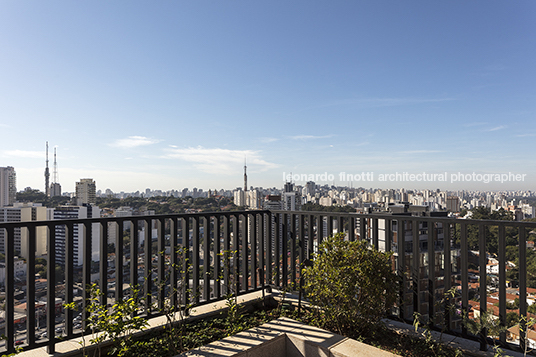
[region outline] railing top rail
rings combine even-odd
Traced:
[[[292,211],[270,210],[241,210],[239,211],[224,211],[208,212],[165,214],[157,215],[140,215],[120,217],[111,217],[89,218],[33,221],[13,222],[0,222],[0,228],[34,227],[67,224],[81,224],[107,222],[111,222],[140,221],[150,219],[168,219],[192,217],[205,217],[209,216],[214,217],[243,215],[246,214],[285,214],[326,216],[341,217],[353,217],[358,218],[399,220],[425,222],[437,222],[455,224],[521,227],[532,228],[536,228],[536,222],[497,220],[487,220],[465,219],[436,216],[415,216],[403,214],[394,214],[372,213],[368,214],[340,212],[314,211]]]
[[[523,227],[536,228],[536,222],[502,220],[487,220],[469,219],[435,216],[415,216],[403,214],[395,214],[373,213],[366,214],[360,213],[335,212],[321,211],[279,211],[271,210],[271,214],[286,214],[309,215],[341,217],[350,217],[374,219],[384,219],[397,220],[416,221],[423,222],[427,221],[432,222],[439,222],[457,224],[479,225],[481,224],[489,226],[502,226]]]

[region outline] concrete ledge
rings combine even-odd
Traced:
[[[22,352],[16,357],[48,357],[53,356],[62,357],[83,356],[83,337],[78,337],[69,340],[59,341],[55,344],[56,351],[53,355],[47,353],[46,347],[41,347]],[[208,318],[216,316],[227,310],[227,300],[221,300],[216,302],[195,307],[190,311],[190,315],[184,320],[189,322]],[[237,303],[241,306],[246,308],[262,302],[263,294],[262,290],[238,296]],[[158,316],[148,320],[148,325],[146,329],[135,333],[134,336],[139,337],[156,330],[161,329],[165,326],[167,321],[165,316]],[[89,340],[96,337],[89,334],[85,336],[86,346],[86,354],[91,354],[97,346],[89,344]],[[106,341],[102,343],[101,347],[105,348],[111,346],[111,341]],[[265,297],[268,301],[271,297],[271,294],[265,292]],[[175,317],[178,319],[178,312]]]
[[[375,356],[384,357],[397,356],[391,353],[328,331],[300,323],[288,318],[280,318],[273,321],[201,347],[178,355],[182,357],[227,357],[231,356],[240,357],[346,357],[358,356],[369,357]]]

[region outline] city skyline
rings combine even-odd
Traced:
[[[247,156],[248,182],[253,187],[282,187],[285,174],[334,176],[334,180],[320,181],[316,184],[349,185],[339,174],[374,173],[374,181],[352,181],[354,187],[496,190],[534,190],[536,182],[536,160],[532,154],[536,135],[536,78],[533,16],[536,6],[531,0],[508,3],[493,1],[434,3],[419,1],[371,3],[256,3],[162,2],[156,5],[139,2],[48,3],[5,1],[0,12],[0,42],[4,55],[0,57],[0,130],[1,134],[0,165],[15,167],[19,192],[27,186],[44,191],[45,143],[57,149],[58,179],[64,192],[72,192],[81,178],[93,178],[101,191],[141,191],[147,188],[167,190],[189,187],[233,189],[242,185],[244,160]],[[523,182],[451,182],[452,174],[525,175]],[[400,174],[446,174],[446,181],[379,181],[379,176]]]

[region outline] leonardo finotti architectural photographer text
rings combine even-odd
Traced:
[[[381,182],[448,182],[452,183],[457,182],[480,182],[485,184],[493,182],[516,182],[525,181],[527,174],[505,173],[461,173],[463,172],[451,173],[446,172],[440,173],[428,173],[424,172],[418,173],[401,172],[389,173],[381,173],[376,175],[372,172],[351,173],[341,172],[337,175],[326,172],[315,174],[295,174],[283,172],[283,180],[287,182],[306,182],[310,181],[317,182],[333,182],[336,178],[342,182],[357,182],[361,181],[366,182],[376,181]]]

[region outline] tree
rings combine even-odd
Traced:
[[[394,305],[397,295],[397,275],[392,271],[391,253],[384,253],[370,247],[366,241],[356,241],[352,242],[344,240],[344,234],[339,233],[322,242],[319,247],[319,253],[314,256],[313,266],[305,269],[305,286],[306,292],[311,302],[320,308],[313,310],[320,314],[319,319],[324,323],[326,328],[335,330],[342,334],[349,331],[363,331],[379,321],[386,311]]]

